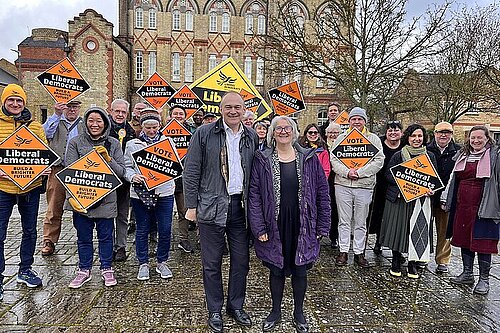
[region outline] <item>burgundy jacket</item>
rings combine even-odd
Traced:
[[[318,258],[320,250],[320,244],[318,236],[328,236],[331,222],[330,217],[331,213],[328,183],[323,169],[313,149],[304,149],[297,144],[293,147],[298,151],[299,170],[301,171],[302,198],[300,198],[300,230],[295,261],[295,265],[305,265],[313,262]],[[271,163],[273,148],[268,148],[263,151],[255,152],[250,179],[248,202],[248,219],[252,232],[256,239],[254,245],[257,257],[280,268],[283,268],[283,260],[282,248],[275,211],[276,203],[274,196]],[[268,241],[264,242],[259,241],[258,237],[266,233],[268,234]]]

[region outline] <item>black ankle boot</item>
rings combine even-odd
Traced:
[[[401,255],[400,253],[396,251],[392,251],[393,253],[391,267],[390,271],[390,275],[397,277],[400,277],[401,275]]]
[[[473,252],[471,256],[469,252],[470,251],[464,251],[462,248],[462,253],[461,253],[463,265],[463,271],[459,276],[450,278],[450,282],[455,284],[464,285],[473,285],[474,283],[473,268],[474,257],[474,253]]]
[[[479,260],[479,266],[480,278],[473,291],[473,293],[481,295],[486,295],[489,291],[489,275],[491,264],[491,263],[487,261]]]
[[[409,260],[407,270],[408,268],[408,274],[407,272],[408,277],[414,279],[418,279],[420,276],[418,272],[417,265],[418,264],[414,261],[410,261]]]

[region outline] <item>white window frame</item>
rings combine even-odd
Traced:
[[[250,56],[246,56],[244,62],[244,72],[247,78],[251,81],[252,79],[252,59]]]
[[[135,79],[138,80],[142,80],[144,79],[143,74],[144,67],[143,66],[143,51],[138,50],[136,51],[135,64]]]
[[[180,80],[180,53],[176,52],[174,53],[172,53],[172,81],[179,82]]]
[[[172,30],[180,30],[181,28],[181,24],[180,11],[176,9],[172,11]]]
[[[185,14],[185,30],[188,31],[193,31],[194,29],[194,16],[193,11],[188,10]]]
[[[186,54],[184,62],[184,82],[193,82],[193,54],[189,53],[187,54]]]
[[[257,19],[257,34],[262,35],[264,35],[266,30],[266,19],[265,15],[259,15]]]
[[[209,55],[208,64],[208,70],[211,70],[217,66],[217,59],[215,54],[211,54]]]
[[[257,63],[256,70],[256,77],[255,84],[259,86],[265,85],[264,84],[264,64],[265,66],[264,59],[263,59],[259,57],[256,62]]]
[[[157,16],[156,13],[156,9],[152,8],[150,9],[149,10],[149,21],[148,23],[149,29],[156,29],[157,25],[157,19],[156,21]]]
[[[156,64],[157,62],[156,51],[150,51],[148,55],[148,72],[149,76],[153,75],[156,71]]]
[[[144,26],[143,10],[141,7],[137,7],[135,10],[135,27],[138,28],[143,28]]]
[[[253,24],[254,18],[252,14],[246,14],[245,21],[245,33],[248,34],[252,34],[254,33],[253,28],[254,30]]]
[[[211,12],[209,15],[209,32],[217,32],[217,13],[215,12]]]
[[[231,18],[229,13],[225,12],[222,15],[222,23],[221,32],[224,33],[230,33],[230,22]]]

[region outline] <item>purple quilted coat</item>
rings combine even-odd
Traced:
[[[320,247],[318,236],[328,236],[330,227],[330,218],[331,210],[328,184],[322,167],[313,149],[305,149],[296,144],[294,148],[298,151],[298,159],[301,175],[302,196],[300,200],[300,227],[295,264],[299,266],[314,262],[319,257]],[[283,260],[282,247],[277,222],[276,209],[276,201],[274,196],[271,163],[273,148],[268,148],[263,151],[256,151],[254,158],[250,179],[248,202],[248,220],[253,234],[256,239],[254,245],[257,257],[266,262],[270,263],[279,268],[283,268]],[[265,242],[258,241],[258,237],[267,233],[269,240]]]

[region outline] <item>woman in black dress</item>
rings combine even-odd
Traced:
[[[272,302],[272,310],[264,321],[262,327],[263,331],[270,331],[281,321],[281,304],[286,276],[291,276],[294,302],[293,323],[297,332],[308,332],[309,328],[303,310],[303,305],[307,284],[307,271],[318,257],[320,249],[319,239],[323,236],[328,236],[330,224],[330,201],[326,177],[314,149],[306,149],[295,143],[298,135],[296,124],[288,117],[281,116],[273,119],[268,134],[269,148],[255,153],[250,180],[248,203],[248,218],[252,232],[256,239],[254,246],[257,255],[270,270],[269,280]]]

